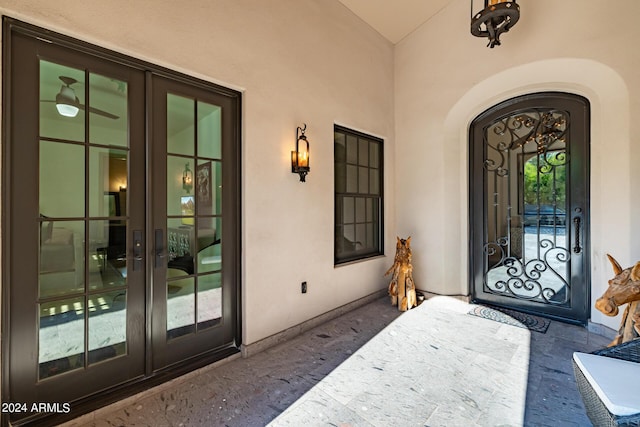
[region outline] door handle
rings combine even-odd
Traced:
[[[163,267],[164,265],[163,260],[169,255],[165,251],[164,245],[163,230],[161,229],[156,229],[154,238],[155,242],[155,246],[154,250],[155,254],[155,263],[154,267],[157,268]]]
[[[142,268],[142,265],[144,249],[142,239],[142,230],[133,230],[133,271],[136,271]]]
[[[573,221],[574,223],[575,244],[573,249],[574,253],[578,254],[581,252],[580,239],[580,231],[581,221],[580,217],[575,217]]]

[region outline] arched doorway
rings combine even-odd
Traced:
[[[585,98],[568,93],[546,92],[525,95],[502,102],[481,114],[472,122],[469,135],[470,153],[470,238],[471,292],[474,301],[512,308],[576,323],[586,323],[588,316],[589,290],[589,103]]]

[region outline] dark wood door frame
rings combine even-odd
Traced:
[[[50,44],[56,49],[67,49],[103,61],[115,63],[119,67],[127,67],[146,76],[146,85],[150,84],[153,76],[158,76],[218,94],[228,99],[237,120],[231,124],[227,137],[234,150],[226,157],[226,173],[232,173],[225,183],[229,192],[234,195],[227,208],[234,214],[233,219],[224,224],[231,230],[230,234],[233,258],[227,266],[234,271],[233,279],[235,283],[232,322],[234,331],[226,340],[227,344],[191,357],[181,363],[154,370],[151,354],[147,353],[142,360],[143,368],[140,374],[106,388],[96,395],[83,397],[71,402],[71,413],[29,414],[10,419],[16,425],[24,425],[34,422],[40,425],[55,425],[191,371],[238,352],[241,344],[241,267],[241,227],[240,223],[241,207],[241,94],[233,90],[112,51],[57,33],[7,17],[3,17],[3,85],[2,142],[3,148],[2,169],[2,195],[2,332],[4,337],[2,349],[2,400],[7,403],[13,401],[10,389],[12,346],[19,344],[9,340],[20,339],[19,325],[11,325],[11,320],[16,311],[11,303],[16,293],[11,291],[11,280],[19,264],[12,254],[12,247],[22,238],[11,226],[18,213],[12,211],[10,200],[18,195],[22,186],[14,177],[16,169],[11,160],[13,154],[11,147],[15,129],[21,126],[19,109],[25,106],[13,96],[12,84],[27,84],[26,79],[19,83],[20,71],[13,68],[14,41],[20,38],[37,40]],[[151,221],[147,217],[145,226],[146,270],[146,318],[140,319],[144,326],[145,349],[151,348],[153,339],[150,324],[153,307],[151,288],[153,245],[153,235]],[[152,160],[147,156],[144,168],[131,172],[143,177],[153,169]],[[29,175],[27,169],[22,171],[27,183],[37,186],[37,174]],[[152,140],[151,130],[147,128],[144,144],[148,147]],[[147,206],[152,202],[153,194],[140,195]],[[1,416],[2,425],[9,425],[9,415],[3,412]],[[145,95],[140,94],[147,106],[151,104],[150,91]],[[139,123],[148,123],[150,111],[146,110],[147,118],[138,117]],[[30,239],[38,239],[35,233]]]

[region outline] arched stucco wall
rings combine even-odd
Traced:
[[[445,190],[461,197],[446,199],[450,205],[446,211],[450,213],[445,219],[445,227],[449,230],[460,229],[459,236],[448,236],[458,242],[460,248],[467,248],[469,239],[468,216],[468,130],[470,124],[476,116],[499,102],[528,93],[547,91],[560,91],[582,95],[591,102],[591,160],[590,177],[591,243],[590,247],[591,265],[591,320],[617,329],[620,319],[606,317],[593,308],[593,303],[605,290],[612,271],[604,254],[627,254],[631,251],[632,205],[620,205],[619,200],[628,201],[631,196],[631,155],[629,95],[625,82],[613,69],[597,61],[574,58],[558,58],[538,61],[510,68],[495,74],[472,87],[449,111],[443,126],[444,135],[443,146],[449,148],[450,154],[444,157],[456,162],[460,173],[449,176],[459,176],[458,180],[450,179]],[[460,269],[459,289],[449,289],[450,293],[469,294],[468,270]],[[461,253],[455,265],[445,266],[445,271],[453,271],[456,267],[468,265],[468,253]],[[445,262],[452,262],[450,258],[445,258]]]

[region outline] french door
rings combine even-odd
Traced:
[[[589,105],[587,100],[579,96],[562,93],[539,93],[508,100],[488,110],[473,121],[470,130],[470,149],[471,287],[473,300],[579,323],[586,323],[588,316],[589,290]]]
[[[40,33],[32,27],[12,21],[5,23],[5,89],[9,93],[4,116],[5,129],[3,219],[3,331],[9,342],[3,346],[3,402],[70,402],[71,415],[80,402],[153,379],[236,352],[239,344],[238,276],[239,268],[239,93],[151,67],[57,35]],[[45,415],[28,410],[14,414],[11,419],[26,421]]]
[[[161,307],[152,311],[153,367],[159,369],[218,348],[234,344],[237,331],[237,284],[239,280],[239,187],[238,106],[237,99],[224,94],[203,91],[201,87],[155,75],[152,82],[152,118],[153,124],[152,175],[154,183],[160,183],[162,190],[154,191],[150,220],[153,226],[153,307]]]

